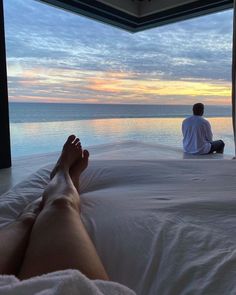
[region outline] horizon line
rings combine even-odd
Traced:
[[[157,105],[176,106],[191,106],[194,104],[182,104],[184,103],[176,104],[172,103],[168,104],[163,103],[165,104],[158,103],[154,104],[155,103],[97,103],[75,102],[41,102],[29,101],[31,102],[23,101],[9,101],[9,103],[13,103],[26,104],[24,103],[31,104],[58,104],[73,105],[77,105],[75,104],[82,105],[136,105],[149,106],[147,105],[153,106]],[[229,104],[212,104],[203,103],[204,105],[211,106],[227,106],[231,107],[232,106],[229,102]]]

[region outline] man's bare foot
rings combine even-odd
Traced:
[[[34,223],[38,215],[42,209],[43,205],[42,201],[42,197],[41,197],[30,203],[26,206],[18,217],[17,220],[18,221],[29,224]]]
[[[69,170],[74,163],[79,159],[82,158],[82,150],[81,146],[80,141],[75,135],[70,135],[64,145],[60,156],[55,166],[50,175],[50,179],[52,179],[58,171],[60,168],[69,172]]]
[[[81,149],[81,153],[82,155],[77,160],[71,168],[69,173],[73,183],[79,194],[79,179],[82,172],[86,169],[88,165],[89,153],[87,150],[82,151],[82,147]]]

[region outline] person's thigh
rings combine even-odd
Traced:
[[[58,199],[56,202],[41,212],[34,225],[26,254],[18,276],[21,279],[25,279],[39,275],[60,270],[71,269],[77,269],[79,270],[90,279],[108,279],[105,270],[87,233],[81,220],[79,213],[62,199]]]

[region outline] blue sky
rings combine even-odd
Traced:
[[[7,46],[9,96],[11,101],[44,102],[113,103],[168,104],[191,104],[197,101],[201,101],[207,104],[230,104],[231,70],[232,10],[206,16],[157,28],[134,34],[49,6],[33,0],[4,0]]]

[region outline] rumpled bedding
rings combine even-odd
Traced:
[[[135,295],[135,293],[126,287],[114,282],[110,282],[99,280],[90,280],[80,272],[76,270],[65,270],[47,274],[40,276],[35,277],[26,280],[20,281],[14,276],[0,276],[0,294],[9,295],[53,295],[63,295],[67,294],[72,295],[108,295],[112,294],[117,295]]]
[[[236,295],[236,162],[228,160],[163,160],[147,159],[139,160],[137,155],[137,160],[127,160],[123,159],[115,160],[96,159],[91,161],[87,170],[82,174],[80,182],[82,206],[82,219],[104,265],[112,281],[119,283],[130,288],[138,294],[145,295]],[[0,225],[4,226],[15,218],[26,204],[40,196],[49,179],[49,175],[52,165],[48,165],[17,186],[1,197],[0,208]],[[109,291],[109,294],[133,294],[126,288],[125,291]],[[73,276],[82,276],[76,271],[72,271]],[[62,275],[70,277],[69,272]],[[20,293],[4,293],[0,294],[22,294]],[[38,294],[32,290],[30,294]]]

